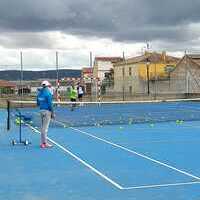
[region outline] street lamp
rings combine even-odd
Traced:
[[[147,57],[146,67],[146,71],[147,75],[146,73],[147,79],[147,93],[149,96],[150,92],[150,88],[149,79],[150,81],[149,74],[149,67],[150,63],[148,58]]]

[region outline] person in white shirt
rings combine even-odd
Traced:
[[[82,99],[82,98],[84,94],[84,90],[83,86],[79,83],[78,82],[77,91],[78,95],[78,99],[81,103]]]
[[[54,96],[54,92],[55,94],[54,89],[52,86],[51,86],[48,88],[52,96]]]

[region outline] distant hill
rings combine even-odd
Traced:
[[[32,81],[30,80],[47,79],[56,79],[56,70],[47,70],[43,71],[23,71],[23,80]],[[3,70],[5,71],[0,71],[0,79],[4,80],[15,81],[20,80],[20,71],[18,70]],[[81,70],[62,69],[59,69],[59,78],[68,77],[74,77],[76,78],[81,77]]]

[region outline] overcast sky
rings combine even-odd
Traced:
[[[92,51],[94,56],[122,56],[123,50],[126,57],[134,56],[140,54],[145,48],[148,42],[150,45],[150,49],[154,51],[161,51],[165,50],[171,54],[181,56],[184,51],[200,53],[200,0],[97,0],[99,1],[90,0],[0,0],[0,61],[1,69],[5,68],[14,69],[15,65],[20,63],[19,52],[23,51],[23,62],[27,69],[35,65],[34,69],[39,68],[46,68],[53,69],[55,65],[55,51],[58,51],[60,66],[71,68],[78,68],[89,65],[89,52]]]

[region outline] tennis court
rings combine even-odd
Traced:
[[[38,199],[50,200],[59,199],[80,200],[107,199],[117,200],[142,199],[173,199],[177,200],[196,199],[200,198],[200,162],[199,158],[200,152],[200,100],[189,100],[183,101],[134,103],[130,102],[124,103],[104,103],[76,105],[73,111],[64,103],[55,108],[57,117],[51,124],[48,135],[50,142],[54,144],[53,149],[39,149],[40,138],[39,117],[37,108],[25,103],[15,104],[10,110],[10,120],[11,126],[10,131],[6,132],[5,127],[7,115],[6,111],[0,111],[2,132],[0,138],[1,171],[0,176],[0,199]],[[31,122],[22,121],[22,137],[32,142],[29,146],[19,145],[11,146],[10,141],[14,138],[18,139],[19,125],[15,123],[16,113],[20,111],[23,115],[31,118]]]

